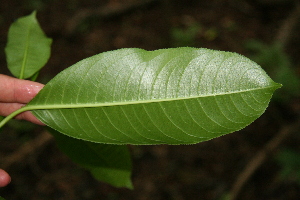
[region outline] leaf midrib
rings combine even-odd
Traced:
[[[20,74],[19,79],[24,79],[25,70],[27,63],[28,58],[27,60],[29,46],[30,40],[29,42],[30,38],[30,34],[32,25],[32,23],[30,23],[26,32],[27,33],[26,36],[26,42],[24,51],[22,64]]]
[[[105,107],[118,106],[127,105],[144,104],[151,103],[168,102],[172,101],[183,100],[201,98],[217,96],[235,94],[248,92],[261,90],[281,87],[279,86],[281,85],[277,84],[275,85],[266,87],[258,88],[254,88],[245,90],[241,90],[232,92],[221,93],[215,94],[210,94],[199,96],[193,96],[183,97],[173,98],[159,99],[143,100],[133,101],[113,102],[97,103],[89,104],[91,103],[83,104],[85,103],[64,104],[53,104],[33,105],[27,105],[23,108],[27,110],[35,110],[56,109],[61,109],[82,108],[86,108],[101,107]]]

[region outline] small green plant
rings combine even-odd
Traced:
[[[0,122],[0,128],[16,115],[25,111],[30,111],[41,121],[50,127],[49,131],[53,134],[60,148],[75,162],[89,170],[98,179],[118,187],[132,188],[130,156],[126,144],[142,145],[147,144],[194,144],[227,134],[241,129],[253,122],[265,111],[274,91],[281,86],[273,81],[256,63],[236,53],[217,51],[206,49],[185,47],[148,51],[134,48],[123,49],[102,53],[83,60],[66,69],[50,80],[34,99],[25,106],[8,116]],[[49,57],[51,40],[42,33],[35,18],[35,12],[30,15],[20,19],[11,26],[9,33],[9,41],[6,48],[8,67],[14,76],[21,78],[34,79]]]
[[[194,22],[189,24],[188,24],[186,28],[176,27],[175,27],[171,29],[171,33],[172,43],[173,47],[182,47],[191,46],[195,46],[195,43],[196,37],[199,33],[201,31],[201,27],[198,23]]]

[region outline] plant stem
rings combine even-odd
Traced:
[[[37,78],[39,74],[39,71],[35,73],[30,79],[32,81],[36,81]]]
[[[2,128],[6,123],[17,115],[25,111],[28,111],[28,108],[27,107],[23,107],[15,111],[6,117],[1,121],[0,122],[0,128]]]

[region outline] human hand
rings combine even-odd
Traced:
[[[8,116],[8,115],[24,106],[27,103],[42,89],[44,85],[33,81],[19,79],[4,75],[0,74],[0,116]],[[17,119],[21,119],[29,121],[36,124],[43,125],[43,123],[41,122],[36,118],[34,116],[30,111],[27,111],[20,114],[15,117]]]
[[[11,179],[11,178],[8,173],[1,169],[0,170],[0,187],[4,187],[10,183]]]
[[[26,80],[23,80],[15,78],[0,74],[0,116],[6,116],[19,109],[27,103],[42,89],[44,85],[39,83]],[[36,117],[28,111],[26,111],[16,116],[16,119],[21,119],[26,120],[32,122],[36,124],[43,125]],[[1,169],[0,170],[0,187],[4,187],[10,183],[11,179],[8,173]]]

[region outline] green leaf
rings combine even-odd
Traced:
[[[8,35],[8,41],[7,45],[5,49],[8,66],[11,73],[16,77],[22,79],[26,79],[31,77],[43,67],[49,59],[51,51],[50,48],[52,41],[51,39],[46,37],[46,36],[39,25],[36,16],[35,10],[33,13],[27,16],[23,17],[19,19],[11,25]]]
[[[55,138],[60,149],[65,153],[76,163],[80,165],[90,171],[97,180],[103,181],[112,185],[116,187],[126,187],[132,189],[133,187],[131,181],[131,161],[129,151],[127,145],[113,145],[94,143],[86,141],[75,139],[64,135],[52,129],[49,129]]]
[[[151,51],[139,49],[121,49],[100,54],[84,60],[63,71],[48,83],[40,92],[23,110],[32,110],[36,117],[49,126],[69,136],[89,141],[114,144],[190,144],[208,140],[243,128],[259,117],[265,110],[275,89],[279,88],[280,84],[273,82],[265,72],[257,64],[242,56],[235,53],[193,48],[176,48]]]
[[[4,198],[0,196],[0,200],[6,200]]]

